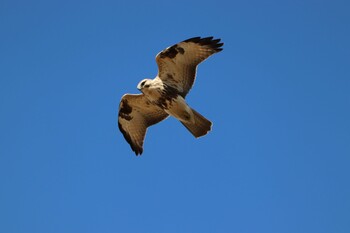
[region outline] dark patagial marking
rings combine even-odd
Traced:
[[[177,50],[180,54],[184,54],[185,52],[185,50],[181,47],[178,46]]]
[[[161,51],[160,57],[163,58],[167,57],[173,59],[171,58],[175,58],[178,53],[183,54],[184,54],[185,50],[181,47],[178,46],[178,45],[174,45],[170,47],[169,48],[162,52]]]
[[[174,58],[177,54],[178,53],[176,49],[177,45],[173,45],[175,46],[172,46],[161,53],[160,56],[162,58],[168,57],[169,58]]]
[[[122,99],[122,104],[120,105],[122,105],[119,111],[119,117],[120,117],[128,121],[130,121],[133,117],[129,115],[132,111],[132,107],[129,105],[127,100],[125,98],[123,101]]]

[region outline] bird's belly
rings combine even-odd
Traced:
[[[184,99],[180,96],[177,96],[179,97],[169,100],[166,101],[167,108],[165,108],[165,112],[181,121],[186,122],[193,122],[194,120],[194,118],[193,113],[191,109],[187,104]]]
[[[155,89],[154,90],[150,89],[148,89],[146,93],[145,93],[147,98],[154,104],[158,106],[164,110],[165,112],[181,121],[186,122],[190,122],[194,123],[194,118],[193,113],[191,109],[187,104],[184,98],[176,93],[177,94],[171,95],[165,95]]]

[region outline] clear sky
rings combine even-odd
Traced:
[[[350,1],[311,1],[307,0],[279,1],[88,1],[47,1],[1,0],[0,6],[0,232],[7,233],[179,233],[227,233],[346,233],[350,232],[350,29]],[[190,105],[213,122],[213,130],[205,137],[196,140],[177,120],[171,118],[149,128],[142,157],[136,157],[118,129],[117,115],[120,98],[126,93],[138,93],[136,86],[141,79],[154,77],[157,72],[155,55],[164,48],[193,36],[215,36],[225,43],[223,52],[214,55],[199,66],[197,80],[187,99]]]

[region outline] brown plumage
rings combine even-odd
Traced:
[[[153,80],[149,79],[144,79],[138,85],[138,89],[143,93],[138,95],[126,94],[122,97],[119,108],[118,121],[118,127],[136,155],[142,154],[145,135],[148,127],[161,121],[171,115],[178,119],[196,138],[207,134],[211,129],[212,123],[186,104],[185,98],[192,87],[195,81],[197,65],[213,54],[221,51],[224,43],[219,43],[221,39],[213,39],[213,37],[199,38],[201,37],[194,37],[174,45],[160,52],[156,57],[156,61],[158,65],[158,75]]]

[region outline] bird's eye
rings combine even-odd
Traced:
[[[143,87],[146,81],[145,79],[145,81],[141,82],[141,86]]]

